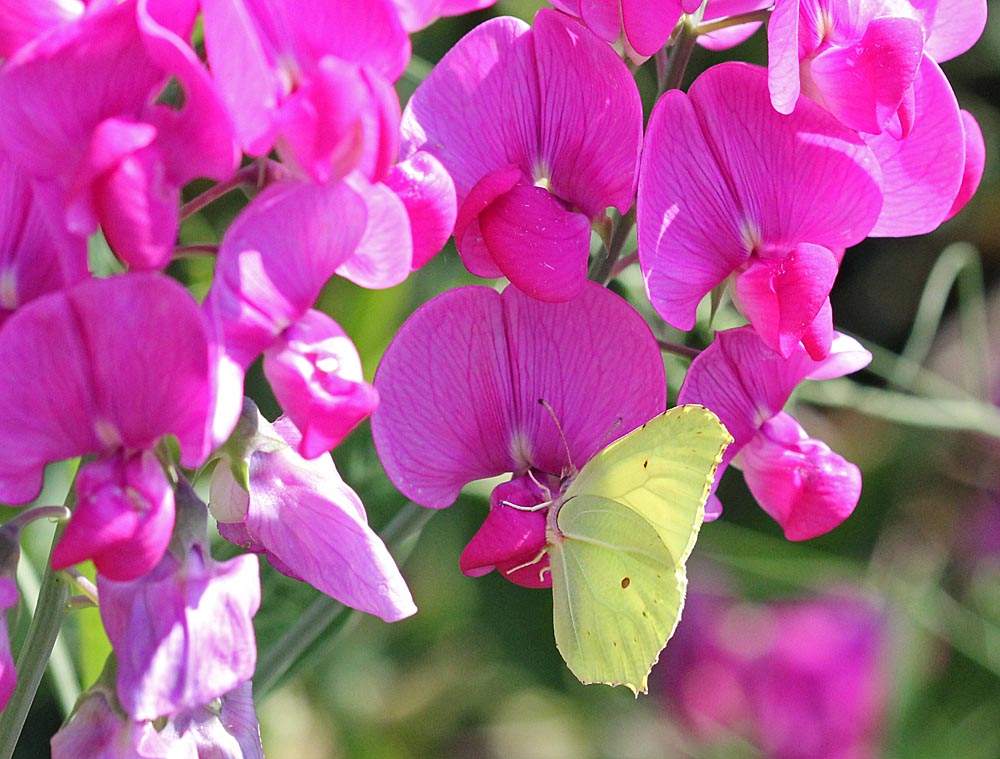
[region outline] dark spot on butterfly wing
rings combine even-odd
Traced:
[[[621,581],[621,585],[622,589],[625,589],[629,587],[630,583],[630,578],[626,576],[627,577],[623,577]]]

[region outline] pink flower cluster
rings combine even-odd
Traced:
[[[595,231],[606,256],[618,256],[633,223],[645,293],[658,316],[681,331],[694,329],[702,301],[725,286],[748,326],[719,333],[692,363],[678,399],[713,409],[736,438],[724,461],[742,467],[753,494],[793,541],[828,532],[850,514],[860,496],[860,471],[803,430],[782,408],[798,382],[846,375],[871,360],[862,346],[836,332],[829,295],[846,250],[867,237],[925,234],[959,211],[975,190],[985,164],[982,134],[959,104],[939,64],[971,47],[985,24],[986,0],[560,0],[533,21],[494,17],[457,42],[402,109],[394,89],[410,58],[409,33],[445,16],[485,7],[490,0],[89,0],[0,2],[0,482],[0,502],[26,505],[39,495],[48,463],[80,457],[71,514],[50,558],[57,571],[93,560],[101,615],[115,654],[109,668],[53,743],[53,756],[259,756],[249,683],[257,660],[251,620],[261,600],[255,555],[214,562],[207,547],[207,511],[185,478],[216,459],[209,505],[224,537],[347,604],[393,622],[417,610],[398,569],[327,453],[374,410],[372,431],[385,471],[403,494],[422,505],[443,508],[472,480],[511,472],[459,563],[470,576],[496,569],[523,586],[544,586],[545,504],[598,450],[665,409],[667,394],[660,345],[630,303],[587,278]],[[325,284],[336,275],[368,289],[394,286],[425,264],[450,238],[473,275],[510,280],[506,291],[474,286],[446,292],[418,310],[400,330],[370,385],[350,336],[315,304]],[[710,67],[688,89],[662,92],[645,127],[639,91],[624,59],[669,61],[678,37],[721,48],[750,34],[768,13],[769,66],[729,63]],[[168,273],[184,219],[236,187],[252,197],[220,237],[211,287],[202,303]],[[244,374],[258,358],[284,415],[272,424],[241,399]],[[88,242],[99,231],[118,260],[119,274],[98,278],[88,264]],[[6,633],[0,634],[0,707],[11,694],[13,668]],[[0,618],[18,597],[0,553]],[[182,205],[194,179],[215,181],[213,189]]]

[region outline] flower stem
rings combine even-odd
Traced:
[[[656,340],[661,351],[667,352],[687,358],[694,359],[702,352],[699,349],[673,343],[663,340]]]
[[[658,87],[657,90],[657,99],[668,90],[680,88],[697,39],[696,27],[700,18],[700,13],[695,16],[684,16],[676,39],[673,46],[669,48],[669,54],[663,50],[656,54]]]
[[[322,594],[302,613],[277,642],[259,657],[254,680],[255,697],[261,699],[279,684],[315,645],[343,618],[345,626],[362,613],[346,607],[336,600]],[[384,529],[380,535],[398,564],[403,566],[423,528],[436,511],[409,502]]]
[[[9,702],[0,715],[0,759],[10,759],[17,743],[58,635],[67,607],[69,589],[60,572],[54,571],[47,560],[34,615],[31,621],[25,642],[17,661],[18,682]],[[53,547],[62,533],[62,526],[57,526],[53,539]]]
[[[613,278],[612,273],[636,220],[634,202],[629,211],[615,222],[610,240],[606,247],[606,255],[594,262],[589,278],[605,286]]]
[[[187,219],[219,198],[231,191],[238,188],[261,189],[272,182],[285,178],[288,172],[282,165],[274,161],[264,159],[252,163],[235,172],[230,178],[213,186],[187,203],[182,205],[180,212],[181,220]]]

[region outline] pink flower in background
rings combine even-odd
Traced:
[[[216,467],[211,483],[211,508],[224,538],[266,555],[278,571],[306,582],[343,603],[392,622],[417,612],[409,591],[385,545],[368,524],[364,506],[355,492],[342,480],[329,454],[308,460],[298,454],[300,433],[288,419],[282,417],[271,426],[248,401],[244,408],[243,425],[256,432],[247,440],[248,449],[240,460],[248,466],[249,493],[234,478],[226,459]]]
[[[637,62],[641,62],[663,48],[683,13],[693,13],[701,6],[701,0],[552,0],[555,7],[582,20],[594,34],[610,44],[621,42],[627,55]]]
[[[880,755],[879,738],[884,719],[888,681],[884,661],[888,648],[885,616],[863,598],[831,592],[810,600],[761,603],[691,592],[685,605],[684,620],[663,656],[661,686],[672,714],[680,719],[694,740],[702,744],[725,744],[735,738],[750,741],[768,759],[875,759]]]
[[[842,376],[868,365],[872,355],[851,338],[836,334],[828,357],[816,362],[799,346],[787,359],[772,351],[749,326],[717,333],[713,342],[692,362],[678,396],[678,404],[699,403],[716,413],[735,440],[725,452],[715,480],[718,482],[729,461],[740,467],[758,503],[780,524],[789,540],[803,540],[828,532],[849,516],[858,501],[861,485],[860,470],[830,450],[823,442],[809,438],[793,418],[781,411],[796,386],[805,379],[828,379]],[[706,508],[706,518],[716,518],[723,508],[713,493]]]
[[[291,5],[273,0],[201,0],[208,62],[235,123],[238,140],[244,151],[253,156],[265,156],[274,148],[286,163],[318,183],[338,179],[357,169],[371,181],[380,180],[397,155],[399,106],[392,84],[402,74],[410,55],[410,43],[391,0],[361,0],[349,3],[306,0]]]
[[[609,205],[624,213],[631,206],[641,139],[642,115],[638,92],[626,67],[611,49],[579,23],[555,11],[543,9],[536,16],[534,29],[513,18],[492,19],[470,32],[445,56],[415,92],[404,113],[402,155],[407,158],[422,149],[438,158],[453,178],[458,199],[455,240],[464,263],[473,274],[486,277],[507,276],[518,289],[543,300],[568,300],[582,290],[586,277],[592,223],[603,218]]]
[[[637,214],[639,260],[651,304],[668,323],[684,331],[694,328],[697,306],[708,293],[730,278],[734,300],[767,345],[787,358],[801,341],[815,359],[827,355],[832,338],[832,314],[828,298],[845,248],[866,238],[882,207],[881,174],[874,155],[861,139],[812,102],[802,99],[791,116],[780,116],[769,104],[765,70],[737,62],[713,66],[696,80],[688,92],[668,91],[654,109],[648,125],[640,175]]]
[[[87,237],[100,226],[113,250],[130,268],[157,269],[169,263],[176,240],[181,186],[198,176],[222,180],[235,169],[237,157],[229,120],[200,61],[182,39],[190,30],[194,14],[147,0],[132,0],[118,4],[104,4],[74,21],[59,26],[18,51],[5,63],[0,80],[0,140],[11,159],[42,184],[59,209],[58,220],[71,233]]]
[[[161,732],[162,737],[176,736],[180,741],[189,735],[197,746],[199,759],[264,759],[259,725],[253,701],[252,686],[248,680],[210,705],[178,716],[168,722]]]
[[[159,561],[173,526],[173,498],[169,482],[152,451],[166,434],[176,436],[182,465],[193,468],[201,465],[216,445],[227,437],[236,419],[233,392],[219,371],[217,350],[196,302],[179,284],[158,274],[132,274],[87,282],[38,298],[17,311],[0,330],[0,425],[0,502],[25,504],[39,493],[46,463],[93,453],[98,457],[84,465],[79,476],[79,502],[53,557],[58,569],[87,558],[94,558],[101,573],[121,580],[144,574]]]
[[[26,173],[0,154],[0,325],[19,307],[39,296],[88,278],[86,244],[85,238],[67,233],[59,223],[57,212],[46,204],[46,199],[35,195]]]
[[[665,383],[660,352],[645,322],[623,299],[594,283],[587,283],[575,299],[562,303],[542,303],[509,286],[502,294],[484,287],[463,287],[444,293],[417,310],[402,327],[383,358],[375,377],[382,403],[372,418],[373,439],[386,473],[400,491],[418,504],[440,509],[453,503],[462,487],[471,481],[510,472],[514,479],[497,487],[485,525],[462,554],[462,570],[477,576],[498,567],[508,579],[530,586],[548,585],[551,577],[539,578],[546,560],[513,574],[512,569],[536,557],[544,547],[544,510],[529,512],[507,505],[536,506],[556,495],[561,478],[577,471],[602,448],[665,409]]]

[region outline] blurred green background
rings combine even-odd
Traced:
[[[315,645],[257,704],[267,759],[549,759],[798,756],[904,759],[997,759],[1000,755],[1000,437],[995,406],[1000,399],[1000,166],[995,148],[1000,127],[1000,25],[994,17],[974,50],[944,65],[962,106],[977,116],[986,137],[988,161],[982,187],[965,210],[930,236],[898,240],[870,240],[847,253],[832,299],[837,327],[860,338],[877,356],[872,368],[847,383],[825,383],[803,390],[793,411],[807,430],[863,469],[864,490],[855,515],[832,533],[804,544],[790,544],[750,497],[738,471],[730,468],[719,492],[727,510],[720,521],[704,526],[690,566],[691,610],[652,678],[650,695],[635,699],[626,689],[579,685],[565,667],[553,644],[550,593],[513,586],[495,574],[469,579],[458,570],[458,554],[486,516],[488,487],[472,488],[453,507],[433,515],[409,550],[404,570],[420,612],[393,626],[362,615],[341,614],[323,628]],[[373,293],[340,281],[330,283],[320,303],[354,338],[370,376],[397,327],[412,310],[438,292],[469,281],[451,243],[434,261],[397,288]],[[823,754],[781,753],[762,744],[760,720],[778,721],[786,708],[793,741],[825,713],[810,700],[856,664],[869,699],[850,725],[830,725],[828,730],[854,736]],[[385,478],[364,424],[333,454],[344,478],[361,494],[373,525],[382,529],[406,506]],[[262,657],[289,644],[281,635],[317,601],[318,593],[265,567],[263,605],[256,621]],[[538,3],[501,1],[495,9],[444,21],[414,36],[414,62],[399,87],[404,102],[424,71],[466,31],[492,15],[533,16]],[[803,672],[832,651],[838,655],[767,701],[752,680],[737,681],[727,701],[708,676],[683,679],[705,656],[733,671],[751,659],[771,673]],[[106,651],[96,628],[96,612],[85,612],[66,630],[66,650],[83,659],[84,686],[96,676]],[[40,694],[16,757],[41,758],[62,714],[50,687]],[[840,646],[858,632],[857,614],[838,617],[834,597],[862,605],[876,653],[872,662]],[[697,49],[686,80],[724,57],[765,62],[763,31],[724,56]],[[183,230],[192,242],[216,236],[241,203],[230,198]],[[794,631],[782,615],[791,608],[807,611],[830,607],[825,632]],[[738,622],[733,630],[694,611],[714,596]],[[210,263],[192,260],[176,271],[197,288],[207,285]],[[266,416],[279,413],[258,372],[249,384]],[[645,314],[637,272],[622,277],[622,289]],[[650,108],[654,77],[648,65],[636,75]],[[828,696],[850,716],[853,692],[835,691]],[[684,367],[668,358],[673,395]],[[56,466],[47,493],[66,487]],[[794,632],[793,656],[776,650]],[[979,387],[986,371],[992,372],[992,387]],[[45,538],[33,530],[29,539],[44,546]],[[913,332],[921,302],[923,327]],[[704,725],[715,712],[719,725]]]

